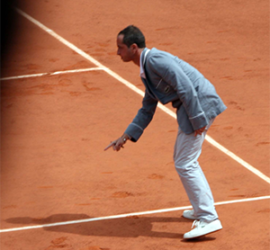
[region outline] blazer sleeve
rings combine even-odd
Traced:
[[[148,60],[150,70],[161,77],[163,81],[170,85],[174,88],[182,103],[188,116],[190,122],[194,130],[196,130],[205,126],[208,125],[208,120],[204,111],[201,105],[196,91],[193,84],[189,78],[182,69],[179,61],[173,58],[168,58],[164,55],[152,55]]]
[[[153,99],[149,94],[147,90],[146,89],[145,94],[145,95],[142,102],[142,108],[140,109],[135,117],[132,122],[127,128],[125,132],[126,134],[130,136],[131,140],[131,141],[136,142],[140,137],[145,129],[151,121],[154,115],[157,105],[157,100]]]

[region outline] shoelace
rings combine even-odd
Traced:
[[[199,226],[200,222],[199,220],[195,220],[195,222],[194,220],[191,228],[195,228],[195,227]]]

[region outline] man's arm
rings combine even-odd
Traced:
[[[123,135],[116,140],[114,146],[113,145],[114,150],[119,151],[123,146],[126,142],[128,140],[135,142],[139,139],[143,132],[146,127],[148,126],[152,119],[154,115],[157,105],[157,100],[153,99],[148,93],[147,90],[143,99],[142,106],[133,120],[129,125]]]

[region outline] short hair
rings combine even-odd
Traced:
[[[133,25],[130,25],[126,27],[126,28],[119,32],[118,36],[120,35],[124,35],[123,42],[128,47],[135,43],[140,48],[145,48],[146,46],[145,42],[145,38],[143,34],[140,29]]]

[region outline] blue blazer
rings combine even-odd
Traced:
[[[153,48],[146,54],[147,48],[145,48],[141,55],[145,73],[147,79],[141,78],[145,86],[145,95],[143,99],[142,107],[138,112],[131,124],[126,129],[125,133],[129,135],[132,141],[137,141],[152,119],[156,109],[159,100],[163,105],[171,102],[177,113],[177,120],[180,128],[184,133],[189,134],[193,133],[194,131],[207,125],[212,118],[214,118],[226,109],[226,107],[217,93],[213,85],[195,68],[172,54]]]

